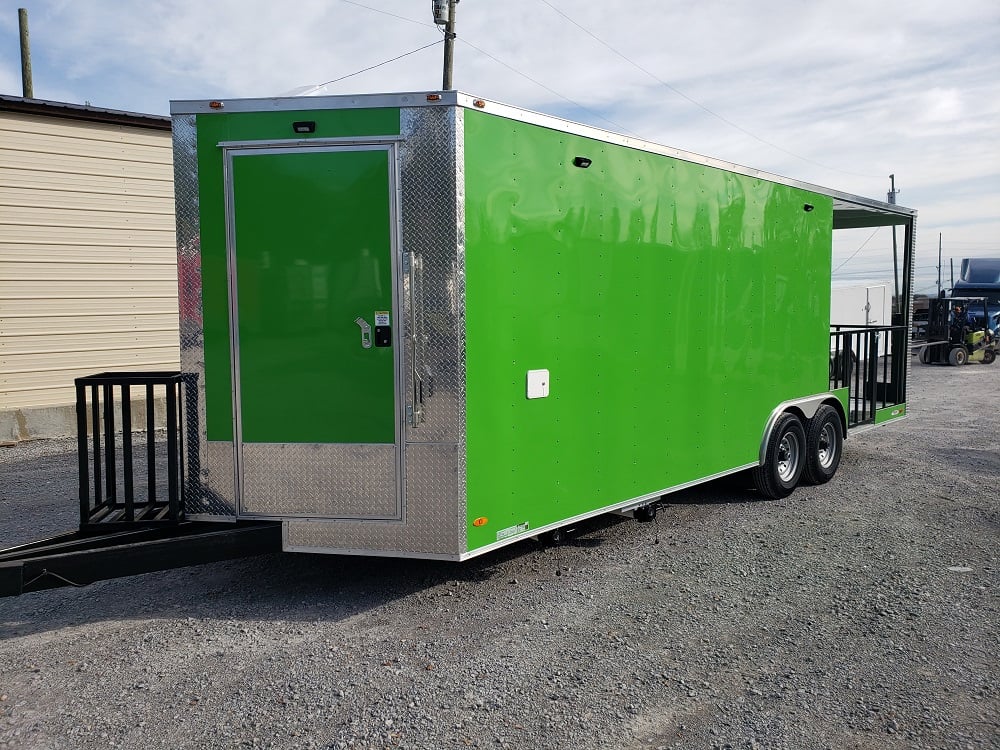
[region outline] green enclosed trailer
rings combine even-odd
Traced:
[[[915,211],[833,191],[455,92],[173,102],[182,366],[187,379],[185,511],[190,519],[280,519],[285,550],[464,559],[604,512],[645,512],[666,493],[748,469],[764,496],[785,496],[800,481],[826,482],[836,469],[846,429],[905,415],[906,357],[863,356],[873,332],[851,328],[830,334],[831,240],[834,228],[903,225],[903,289],[897,326],[882,329],[906,348]],[[863,352],[841,373],[836,353]]]

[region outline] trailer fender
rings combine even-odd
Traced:
[[[782,402],[772,411],[766,423],[759,447],[758,464],[763,465],[766,455],[766,451],[774,426],[781,415],[787,412],[795,414],[805,423],[813,417],[821,406],[825,404],[829,405],[836,409],[841,421],[841,425],[845,441],[847,434],[847,420],[842,403],[829,392],[808,397]]]

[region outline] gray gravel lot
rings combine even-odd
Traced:
[[[0,600],[0,748],[628,748],[1000,748],[998,561],[1000,521],[1000,366],[914,367],[911,375],[910,419],[849,438],[839,474],[828,486],[801,488],[785,501],[759,502],[730,482],[675,496],[653,525],[609,518],[593,521],[561,548],[526,543],[463,564],[285,554],[183,569]],[[76,522],[74,442],[48,441],[0,449],[0,547],[69,529]]]

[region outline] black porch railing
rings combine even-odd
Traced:
[[[122,526],[177,524],[184,518],[182,489],[184,485],[182,407],[186,376],[176,372],[107,372],[75,379],[78,439],[80,531]],[[135,437],[143,432],[133,433],[133,400],[136,396],[145,401],[144,445],[136,445]],[[161,395],[165,404],[165,435],[155,424],[156,402]],[[120,415],[120,426],[115,414]]]
[[[906,369],[909,350],[906,326],[861,326],[831,325],[830,388],[834,390],[845,387],[849,388],[848,405],[848,428],[874,423],[877,411],[902,404],[905,400]]]

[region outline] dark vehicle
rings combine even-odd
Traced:
[[[977,324],[996,331],[997,317],[1000,313],[1000,258],[967,258],[962,260],[960,277],[955,283],[952,292],[953,297],[982,298],[986,299],[986,316],[978,307],[968,312],[977,318]]]

